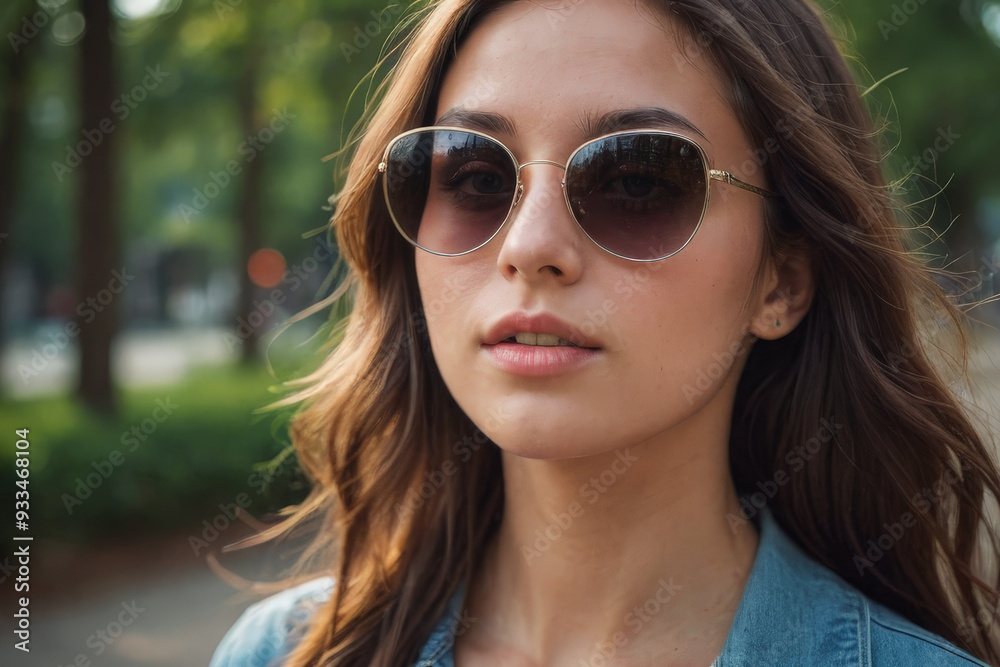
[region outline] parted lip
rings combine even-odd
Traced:
[[[522,312],[513,312],[502,317],[490,327],[484,339],[483,343],[487,345],[494,345],[518,334],[527,332],[551,334],[570,341],[580,347],[596,349],[601,347],[598,341],[594,340],[550,313],[543,313],[530,314]]]

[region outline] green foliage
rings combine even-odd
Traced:
[[[242,145],[239,91],[248,58],[256,52],[261,60],[254,127],[266,128],[274,110],[286,109],[295,118],[253,157],[265,161],[263,204],[264,245],[280,250],[291,263],[312,250],[302,235],[328,222],[327,198],[334,192],[333,164],[321,159],[341,148],[346,132],[362,113],[361,104],[348,105],[349,94],[376,62],[382,42],[396,24],[401,11],[390,12],[362,49],[353,45],[384,5],[359,0],[317,3],[304,0],[266,4],[220,0],[167,1],[177,10],[137,20],[119,18],[117,41],[117,88],[124,96],[141,84],[150,67],[167,73],[139,102],[108,100],[109,114],[124,162],[119,178],[125,249],[139,242],[165,248],[190,247],[207,254],[214,266],[239,270],[237,208],[241,183],[239,174],[187,222],[181,212],[231,160],[244,168],[251,156]],[[76,170],[64,174],[58,167],[85,138],[76,111],[76,47],[55,44],[46,26],[34,40],[29,131],[23,153],[24,173],[11,240],[20,256],[38,267],[49,283],[71,282]],[[5,26],[16,26],[21,18],[8,7],[2,16]],[[62,13],[74,10],[72,0],[58,10]]]
[[[866,0],[819,0],[842,35],[842,49],[848,54],[859,81],[867,86],[900,69],[906,70],[887,80],[867,97],[875,118],[887,121],[886,146],[894,149],[887,166],[892,180],[910,175],[908,200],[915,201],[936,192],[947,183],[934,219],[935,228],[942,232],[956,218],[948,239],[953,251],[968,251],[972,246],[993,243],[1000,234],[1000,229],[992,228],[982,209],[997,205],[989,201],[1000,196],[1000,162],[995,159],[1000,143],[1000,45],[982,23],[990,4],[1000,9],[1000,4],[992,0],[964,0],[955,3],[936,0],[903,0],[873,3]]]
[[[283,428],[288,412],[253,413],[277,398],[267,390],[275,382],[260,368],[235,367],[202,371],[175,386],[124,391],[121,416],[112,420],[98,418],[64,396],[6,404],[0,407],[0,436],[9,444],[0,449],[0,483],[12,490],[15,429],[30,428],[31,535],[81,543],[113,534],[133,535],[160,531],[198,529],[201,521],[217,515],[219,503],[233,503],[237,494],[244,492],[254,500],[248,509],[255,517],[300,499],[306,490],[293,459],[267,486],[255,471],[283,452],[287,438]]]

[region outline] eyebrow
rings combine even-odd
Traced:
[[[583,112],[576,125],[588,139],[619,131],[646,128],[673,128],[695,133],[710,143],[704,133],[692,122],[680,113],[659,107],[640,107],[631,109],[621,109],[599,114]],[[450,125],[489,132],[502,132],[513,136],[517,135],[516,127],[511,120],[502,114],[471,110],[459,106],[448,110],[435,121],[434,125]]]
[[[435,121],[434,125],[449,125],[488,132],[502,132],[514,136],[518,135],[513,122],[501,114],[471,110],[459,106],[448,110]]]
[[[615,110],[598,115],[583,113],[577,125],[587,137],[596,137],[615,132],[625,130],[647,128],[671,128],[680,129],[695,133],[709,141],[703,132],[693,123],[680,113],[659,107],[642,107],[638,108]]]

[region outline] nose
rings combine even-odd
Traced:
[[[525,163],[519,167],[519,188],[497,259],[498,270],[510,281],[518,276],[532,284],[555,277],[560,283],[571,284],[579,279],[582,269],[583,234],[566,205],[561,182],[564,166],[558,163],[542,160]],[[529,170],[524,169],[530,165],[538,165]]]

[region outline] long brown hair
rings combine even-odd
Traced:
[[[993,624],[976,621],[999,603],[997,574],[980,571],[979,549],[996,559],[1000,547],[986,511],[1000,494],[1000,477],[986,443],[941,371],[934,352],[950,333],[965,363],[965,316],[911,247],[898,205],[882,174],[880,145],[861,95],[819,12],[805,0],[648,0],[649,5],[686,28],[707,51],[723,78],[730,103],[752,145],[765,148],[747,169],[763,168],[768,184],[783,197],[766,208],[763,258],[805,253],[813,263],[816,292],[810,311],[794,331],[775,341],[756,341],[740,379],[729,444],[732,476],[743,498],[769,487],[768,505],[779,523],[806,552],[871,597],[985,660],[1000,662],[1000,647]],[[308,500],[287,510],[285,521],[262,538],[270,539],[316,519],[321,525],[302,562],[319,563],[338,583],[286,665],[389,666],[410,665],[459,584],[468,581],[499,521],[504,491],[498,450],[459,409],[440,378],[428,345],[411,248],[393,228],[381,197],[376,168],[388,140],[404,130],[430,123],[439,82],[461,41],[478,19],[506,1],[442,0],[417,10],[412,31],[352,141],[353,153],[331,223],[348,273],[335,297],[352,311],[337,330],[332,353],[285,403],[303,402],[291,428],[300,463],[314,484]],[[811,453],[807,465],[770,487],[825,420],[838,422],[835,440]],[[892,546],[871,552],[889,530]]]

